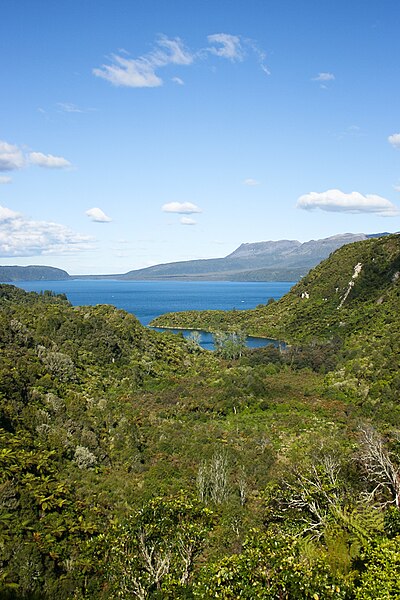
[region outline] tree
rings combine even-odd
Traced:
[[[190,352],[194,352],[200,349],[201,347],[200,343],[201,341],[201,336],[200,332],[196,330],[195,330],[190,331],[190,332],[186,338]]]
[[[152,499],[123,523],[116,525],[112,531],[101,539],[104,546],[104,564],[114,597],[123,599],[133,597],[143,600],[147,599],[154,593],[162,593],[174,598],[179,596],[179,591],[185,588],[190,582],[196,558],[203,549],[207,535],[212,527],[212,511],[195,500],[191,500],[182,494],[168,499],[159,497]]]
[[[392,501],[400,510],[400,468],[394,460],[393,454],[387,449],[383,437],[372,427],[367,425],[360,428],[360,460],[365,470],[367,480],[374,484],[374,488],[368,495],[369,499],[380,497],[380,500],[385,504]]]
[[[310,560],[303,556],[300,540],[293,535],[252,530],[249,537],[245,542],[241,553],[224,558],[215,564],[207,565],[203,570],[199,581],[194,590],[194,597],[200,599],[218,598],[222,600],[236,600],[240,598],[248,600],[291,600],[346,599],[347,595],[347,586],[341,578],[333,576],[326,562],[321,557]]]
[[[236,359],[241,357],[246,346],[246,334],[242,331],[238,331],[236,332],[216,332],[213,336],[214,347],[217,354],[226,359]]]

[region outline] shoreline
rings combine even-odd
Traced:
[[[150,324],[146,326],[154,330],[158,329],[167,330],[190,331],[197,331],[212,334],[216,333],[216,331],[210,330],[203,328],[190,327],[172,326],[154,326]],[[246,338],[260,339],[264,339],[269,340],[287,345],[289,345],[283,340],[282,340],[268,336],[262,335],[252,335],[248,334],[250,335],[246,335]],[[223,333],[234,333],[227,331],[223,331]]]

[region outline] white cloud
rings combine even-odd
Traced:
[[[58,156],[54,156],[50,154],[47,155],[40,152],[29,152],[29,159],[30,163],[43,168],[56,169],[62,169],[67,168],[72,166],[70,162],[64,158]]]
[[[136,58],[131,58],[124,48],[111,55],[109,64],[104,64],[92,70],[93,74],[108,81],[114,86],[136,88],[150,88],[162,86],[163,82],[159,70],[170,65],[189,66],[197,59],[207,59],[211,54],[232,61],[241,61],[245,58],[246,50],[250,50],[264,72],[269,74],[269,70],[265,64],[266,55],[253,40],[225,33],[218,33],[207,36],[209,45],[205,48],[195,51],[188,49],[180,38],[169,38],[163,35],[159,37],[153,50]],[[180,77],[173,76],[172,81],[180,85],[184,83]],[[73,109],[75,105],[59,104],[67,111]]]
[[[180,38],[170,39],[166,36],[160,36],[157,43],[162,49],[157,49],[152,53],[150,55],[150,60],[157,66],[162,67],[169,64],[186,65],[192,64],[194,57],[192,53],[186,48]]]
[[[297,202],[297,208],[312,210],[318,208],[325,211],[332,212],[341,212],[357,214],[358,213],[373,213],[382,216],[395,216],[400,214],[399,209],[392,203],[388,200],[380,196],[373,194],[362,195],[360,192],[352,192],[347,194],[337,189],[333,189],[321,193],[313,192],[300,196]]]
[[[195,220],[189,217],[181,217],[180,222],[183,225],[196,225],[197,223]]]
[[[243,60],[244,54],[240,37],[230,34],[220,33],[207,36],[207,39],[210,44],[218,44],[209,48],[209,52],[220,57],[226,58],[232,61],[239,61]]]
[[[171,64],[180,65],[189,65],[193,62],[194,56],[184,46],[180,38],[170,39],[165,36],[161,36],[157,42],[157,48],[151,52],[137,58],[127,58],[124,56],[112,54],[112,65],[103,65],[99,68],[93,69],[93,74],[106,80],[116,86],[122,86],[135,88],[154,87],[162,86],[163,80],[156,74],[156,70]]]
[[[12,182],[11,177],[5,176],[0,176],[0,184],[8,184]]]
[[[21,150],[15,145],[0,140],[0,172],[3,171],[17,170],[25,166],[25,159],[23,154]]]
[[[190,202],[186,202],[182,203],[178,202],[171,202],[163,205],[161,209],[165,212],[173,213],[186,214],[201,213],[202,211],[198,206]]]
[[[394,147],[396,148],[400,148],[400,133],[397,133],[390,135],[388,138],[389,143]]]
[[[396,191],[400,192],[400,184],[396,185],[393,186],[393,187]]]
[[[333,73],[327,72],[320,72],[316,77],[312,78],[313,81],[324,82],[335,80],[335,77]]]
[[[0,205],[0,223],[2,223],[19,217],[20,215],[14,211],[6,207],[4,207]]]
[[[15,145],[0,140],[0,171],[8,171],[20,169],[31,165],[35,165],[41,167],[53,169],[67,168],[72,166],[69,161],[62,157],[44,154],[40,152],[29,152],[25,154],[22,149]],[[1,183],[9,183],[9,178],[4,178],[8,181],[1,181]]]
[[[100,208],[96,207],[89,209],[84,213],[94,222],[99,222],[103,223],[112,221],[112,219],[103,212]]]
[[[0,206],[0,257],[23,257],[43,255],[50,255],[69,254],[85,250],[93,249],[93,238],[73,232],[61,224],[50,222],[33,220],[6,207]]]
[[[138,59],[129,59],[116,55],[112,55],[113,65],[102,65],[102,67],[93,69],[93,74],[104,79],[116,86],[120,86],[136,88],[153,87],[157,87],[162,85],[162,81],[155,73],[155,66],[146,59],[142,58]]]
[[[248,178],[243,181],[243,183],[244,185],[249,186],[256,186],[260,185],[260,182],[257,180],[250,178]]]

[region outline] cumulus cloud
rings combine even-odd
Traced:
[[[335,80],[335,77],[333,73],[327,72],[320,72],[316,77],[312,78],[313,81],[324,82]]]
[[[103,212],[100,208],[96,207],[89,209],[84,213],[93,221],[103,223],[110,222],[113,220]]]
[[[44,221],[36,221],[5,207],[0,206],[0,257],[24,257],[44,255],[54,255],[75,253],[80,251],[93,249],[93,237],[76,233],[61,224]]]
[[[0,171],[4,171],[17,170],[25,166],[25,158],[22,151],[15,145],[0,140]]]
[[[186,214],[201,213],[202,211],[198,206],[190,202],[182,202],[184,203],[176,202],[171,202],[163,205],[161,209],[165,212],[173,213]]]
[[[252,178],[248,178],[243,181],[243,183],[244,185],[249,186],[255,186],[260,185],[260,183],[259,181]]]
[[[32,165],[53,169],[60,169],[67,168],[72,166],[70,162],[64,158],[59,156],[54,156],[50,154],[44,154],[40,152],[29,152],[27,153],[17,146],[0,140],[0,171],[8,171],[20,169]]]
[[[382,216],[395,216],[400,214],[399,209],[392,203],[388,200],[378,195],[372,194],[363,195],[358,192],[345,193],[337,189],[333,189],[321,193],[313,192],[300,196],[297,202],[297,208],[308,210],[319,209],[330,212],[341,212],[357,214],[358,213],[373,213]]]
[[[197,223],[195,220],[189,217],[181,217],[180,222],[183,225],[196,225]]]
[[[163,68],[171,65],[188,66],[198,59],[206,59],[212,55],[232,61],[242,61],[246,55],[246,49],[255,56],[261,68],[265,73],[270,74],[265,64],[265,54],[254,41],[235,35],[224,33],[218,33],[207,36],[208,46],[196,51],[189,50],[180,38],[169,38],[163,35],[158,38],[152,51],[135,58],[130,57],[126,50],[121,49],[116,53],[112,54],[109,60],[109,64],[104,64],[92,70],[94,75],[108,81],[114,86],[136,88],[150,88],[162,86],[163,82],[159,72]],[[179,77],[172,77],[173,82],[182,85],[184,81]]]
[[[53,169],[63,169],[68,168],[72,166],[70,162],[64,158],[58,156],[54,156],[50,154],[47,155],[40,152],[29,152],[29,162],[34,165],[44,168]]]
[[[396,148],[400,148],[400,133],[394,133],[388,137],[388,140],[391,145]]]
[[[207,39],[210,44],[216,44],[209,48],[209,52],[217,56],[225,58],[234,61],[239,61],[243,60],[244,54],[240,38],[239,36],[223,33],[208,35]]]
[[[156,74],[156,70],[171,64],[180,65],[189,65],[193,62],[194,57],[190,51],[186,49],[182,41],[178,38],[170,39],[165,36],[161,36],[157,41],[155,49],[151,52],[136,58],[128,58],[124,56],[113,54],[111,57],[112,64],[93,69],[93,74],[108,81],[116,86],[122,86],[135,88],[152,87],[162,86],[163,80]]]
[[[12,182],[11,177],[5,176],[0,176],[0,185],[3,184],[8,184]]]

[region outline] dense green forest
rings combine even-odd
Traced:
[[[250,311],[188,313],[165,316],[158,324],[202,328],[216,332],[216,353],[201,350],[194,334],[191,339],[143,328],[133,315],[109,306],[72,307],[63,295],[26,293],[8,284],[0,287],[0,597],[8,599],[213,599],[310,599],[383,600],[400,597],[400,536],[399,333],[400,237],[390,236],[344,246],[300,281],[285,298]],[[243,332],[275,337],[291,344],[248,351],[243,345]]]

